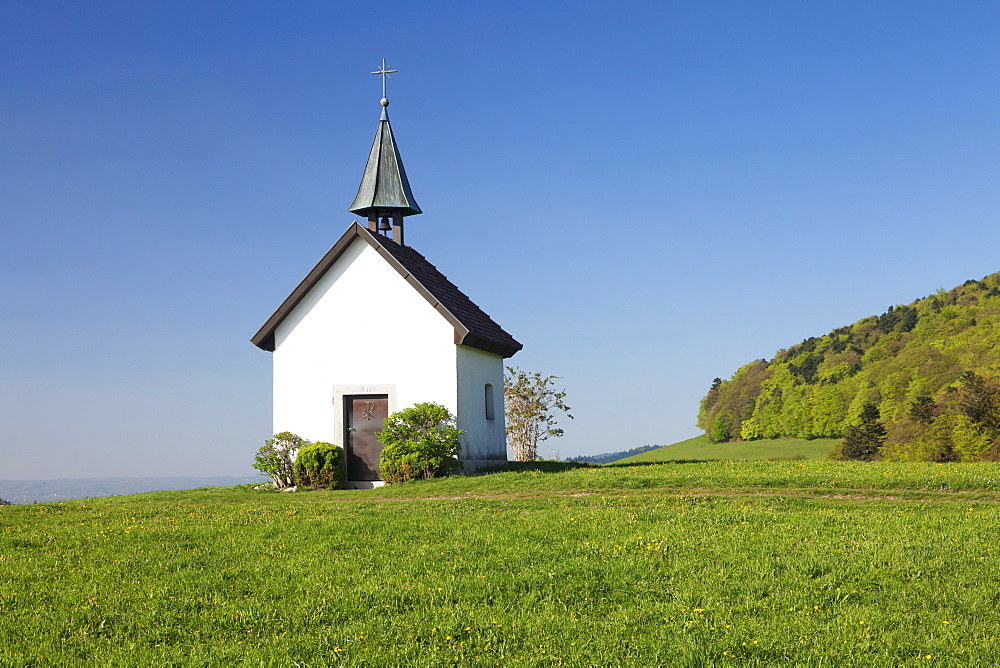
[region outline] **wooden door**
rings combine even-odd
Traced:
[[[381,430],[388,415],[388,395],[359,395],[344,397],[345,423],[346,433],[345,437],[347,461],[347,480],[380,480],[379,469],[379,457],[383,447],[374,434]]]

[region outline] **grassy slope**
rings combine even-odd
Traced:
[[[799,455],[811,460],[825,459],[830,450],[840,439],[778,439],[714,444],[709,442],[706,436],[702,435],[678,443],[620,460],[612,464],[626,464],[647,462],[738,459],[766,459],[770,457],[789,458]]]
[[[995,620],[1000,564],[995,532],[1000,523],[1000,465],[873,464],[803,461],[722,462],[584,468],[557,473],[526,472],[430,481],[372,491],[269,493],[231,487],[0,508],[0,664],[183,664],[546,665],[563,662],[570,665],[733,665],[776,664],[843,665],[974,664],[994,655],[1000,636]]]

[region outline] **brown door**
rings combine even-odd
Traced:
[[[388,415],[388,395],[363,395],[361,396],[344,396],[344,402],[346,434],[345,438],[347,459],[347,480],[380,480],[379,469],[379,457],[383,447],[374,434],[381,430]]]

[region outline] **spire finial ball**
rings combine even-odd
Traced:
[[[389,101],[387,98],[383,97],[380,101],[381,106],[384,108],[389,106]]]

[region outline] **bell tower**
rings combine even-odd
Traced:
[[[381,100],[382,112],[375,138],[355,200],[349,209],[350,212],[367,218],[369,230],[374,233],[386,235],[391,229],[393,242],[404,246],[404,217],[422,213],[413,196],[390,125],[387,110],[389,102],[386,96],[386,79],[397,70],[387,69],[384,58],[381,69],[372,73],[380,76],[382,80],[383,95]]]

